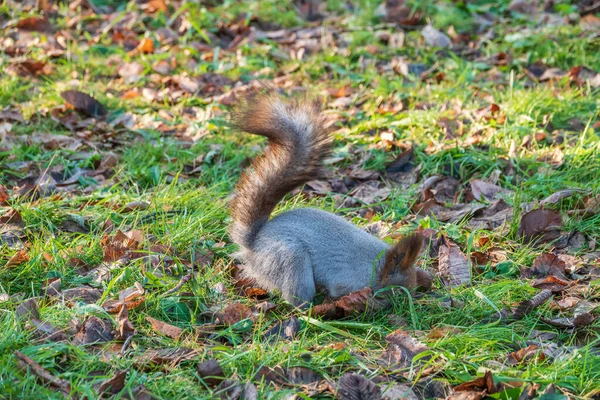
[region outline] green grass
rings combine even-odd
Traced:
[[[289,342],[267,342],[262,333],[276,322],[299,314],[273,293],[268,300],[277,305],[272,312],[215,332],[210,338],[197,336],[197,329],[212,322],[209,311],[237,300],[251,307],[258,301],[239,295],[229,274],[235,247],[229,240],[227,201],[242,168],[263,149],[263,140],[233,131],[227,124],[228,107],[188,93],[170,100],[178,85],[152,71],[154,62],[176,60],[171,76],[217,73],[244,85],[256,78],[275,86],[274,79],[287,75],[286,89],[301,86],[322,99],[336,117],[334,155],[344,158],[330,167],[335,174],[344,175],[349,167],[382,171],[402,150],[383,148],[380,132],[392,132],[396,140],[415,145],[414,164],[420,166],[420,182],[407,189],[392,186],[392,196],[375,206],[374,221],[403,225],[400,232],[420,227],[436,229],[460,244],[462,251],[501,248],[513,266],[524,268],[549,247],[538,248],[523,244],[517,235],[520,205],[568,188],[582,189],[592,196],[600,194],[599,90],[588,85],[576,86],[567,78],[539,84],[526,76],[527,66],[539,61],[567,72],[578,65],[600,72],[599,38],[576,22],[552,28],[508,11],[509,1],[492,2],[408,1],[415,11],[425,14],[436,28],[470,34],[472,43],[482,40],[471,53],[426,47],[418,29],[405,31],[404,46],[392,49],[378,39],[375,29],[398,32],[400,28],[382,26],[376,11],[379,1],[358,0],[351,11],[342,0],[327,0],[324,9],[330,16],[321,28],[344,31],[337,46],[319,45],[299,62],[285,46],[267,38],[209,55],[197,43],[218,40],[218,24],[230,25],[241,14],[287,29],[311,26],[299,16],[291,2],[268,1],[224,2],[216,7],[175,2],[169,14],[146,15],[133,1],[95,0],[94,6],[134,20],[131,26],[138,38],[147,36],[156,42],[156,54],[130,54],[116,42],[106,20],[91,16],[69,26],[81,12],[61,3],[50,18],[52,25],[69,32],[64,55],[51,59],[42,47],[50,34],[31,33],[41,44],[25,46],[25,58],[50,62],[53,71],[47,76],[20,76],[7,72],[14,60],[6,48],[0,48],[0,105],[20,108],[27,122],[14,122],[4,141],[0,134],[0,184],[12,190],[8,206],[0,206],[0,218],[13,208],[23,217],[21,241],[30,259],[19,266],[3,267],[19,248],[0,239],[0,293],[12,296],[0,304],[0,398],[61,398],[60,394],[17,366],[16,349],[71,385],[71,397],[97,398],[96,385],[123,369],[129,370],[120,398],[142,384],[158,398],[212,398],[217,395],[198,378],[195,366],[201,360],[217,358],[228,378],[256,383],[260,398],[279,399],[302,388],[275,387],[254,377],[261,367],[307,366],[334,383],[346,372],[359,372],[371,378],[386,376],[411,385],[419,381],[418,368],[389,372],[380,362],[386,335],[398,328],[388,316],[395,315],[406,321],[404,329],[430,347],[432,377],[455,386],[492,370],[497,382],[553,383],[574,398],[590,398],[600,393],[599,320],[573,333],[547,324],[540,319],[573,315],[545,304],[517,322],[494,321],[495,311],[532,297],[538,291],[516,274],[491,274],[473,269],[473,285],[448,290],[436,279],[435,292],[412,299],[395,289],[391,307],[372,315],[359,315],[339,321],[303,320],[297,338]],[[90,305],[38,299],[41,319],[63,329],[92,315],[110,319],[116,328],[115,316],[106,314],[100,305],[137,281],[146,288],[145,301],[128,315],[137,332],[125,356],[118,355],[122,342],[88,346],[42,340],[14,314],[22,300],[43,295],[45,280],[60,277],[62,290],[89,284],[102,290],[102,300]],[[506,200],[517,211],[506,232],[474,231],[466,221],[446,224],[429,217],[416,219],[409,209],[417,202],[422,181],[435,174],[453,176],[466,188],[470,179],[487,179],[497,170],[503,171],[497,184],[513,192]],[[142,250],[157,244],[173,248],[172,261],[151,266],[139,257],[98,283],[78,273],[72,257],[94,267],[102,263],[104,229],[108,221],[120,231],[142,230]],[[127,112],[136,119],[132,130],[96,123],[73,132],[51,117],[51,111],[64,103],[59,93],[74,87],[98,99],[109,110],[108,123]],[[44,170],[63,182],[82,169],[96,170],[110,153],[118,158],[105,179],[87,175],[60,195],[31,199],[12,191],[22,178],[39,176]],[[286,198],[276,212],[309,205],[336,212],[362,227],[371,222],[363,217],[366,206],[344,207],[334,194],[313,198],[303,195]],[[565,216],[565,231],[585,233],[587,242],[600,241],[600,216],[568,216],[568,211],[579,207],[586,194],[578,193],[552,207]],[[544,344],[564,349],[564,355],[510,366],[506,362],[507,354],[529,345],[534,330],[558,335]],[[198,356],[177,366],[140,367],[134,359],[146,349],[182,346],[200,351]],[[426,78],[402,76],[385,67],[397,58],[436,69]],[[37,140],[40,133],[79,137],[94,143],[75,150]],[[193,264],[194,277],[177,293],[165,295],[188,270],[191,260],[211,250],[215,260],[209,265]],[[146,315],[185,329],[180,342],[153,332]],[[350,105],[333,109],[334,99],[323,95],[327,89],[349,86],[357,93]],[[139,62],[145,69],[141,79],[126,84],[116,73],[121,62]],[[182,26],[178,16],[189,22],[177,37],[177,47],[159,43],[158,29]],[[449,139],[438,122],[441,118],[465,120],[463,134]],[[0,22],[28,15],[22,8],[6,0],[0,4]],[[143,88],[166,92],[153,102],[142,96],[124,101],[123,92]],[[475,31],[479,19],[487,11],[497,19],[487,39]],[[533,139],[527,148],[520,143],[543,130],[548,140],[562,135],[562,145]],[[477,118],[477,111],[497,103],[501,113],[488,120]],[[560,147],[563,163],[554,167],[541,158]],[[561,15],[573,14],[578,8],[562,0],[554,8]],[[600,291],[596,280],[581,297],[594,303]],[[90,232],[75,233],[64,230],[65,222],[85,224]],[[490,59],[501,52],[511,55],[507,65],[492,66]],[[144,209],[124,212],[125,205],[138,200],[150,204]],[[520,387],[494,396],[498,398],[519,398]],[[399,112],[382,111],[380,105],[403,103]],[[465,303],[458,309],[443,306],[450,297]],[[301,398],[333,398],[329,392],[307,395]],[[426,256],[422,265],[431,270],[437,261]],[[593,251],[585,247],[574,254],[582,256]],[[444,335],[427,335],[445,328]]]

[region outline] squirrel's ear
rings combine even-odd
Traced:
[[[401,272],[410,269],[414,264],[420,251],[423,241],[422,236],[418,234],[412,234],[402,238],[389,249],[386,253],[386,258],[382,273],[382,279],[385,280],[387,276],[395,272]]]

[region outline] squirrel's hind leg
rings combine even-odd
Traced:
[[[292,259],[285,260],[291,264],[287,268],[291,273],[286,277],[286,281],[281,285],[280,290],[283,298],[294,306],[301,307],[308,307],[316,295],[316,288],[314,280],[313,268],[312,263],[308,255],[304,252],[300,253],[296,253]]]

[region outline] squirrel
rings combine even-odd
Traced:
[[[400,285],[412,290],[418,286],[431,287],[431,276],[427,272],[414,266],[422,245],[422,236],[417,234],[407,235],[391,246],[333,213],[311,208],[301,208],[285,212],[269,219],[277,204],[292,190],[317,177],[321,170],[321,163],[330,150],[332,139],[325,127],[325,121],[318,104],[302,99],[283,100],[279,95],[263,93],[241,102],[232,114],[232,126],[246,132],[267,137],[269,145],[264,154],[256,158],[242,176],[235,187],[230,206],[232,222],[229,232],[231,239],[241,248],[234,256],[243,263],[243,274],[268,291],[278,290],[284,299],[293,305],[305,307],[312,301],[318,291],[325,290],[330,297],[339,297],[370,286],[375,290],[391,285]]]

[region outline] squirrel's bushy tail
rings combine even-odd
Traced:
[[[331,140],[324,126],[324,120],[316,104],[303,100],[283,100],[278,95],[269,94],[249,98],[237,108],[233,115],[234,126],[243,131],[267,137],[269,141],[269,146],[263,155],[255,159],[250,167],[242,175],[235,189],[234,197],[231,203],[231,212],[233,223],[230,232],[233,241],[244,247],[250,248],[257,233],[266,222],[275,207],[287,193],[306,182],[315,178],[321,166],[321,161],[329,151]]]

